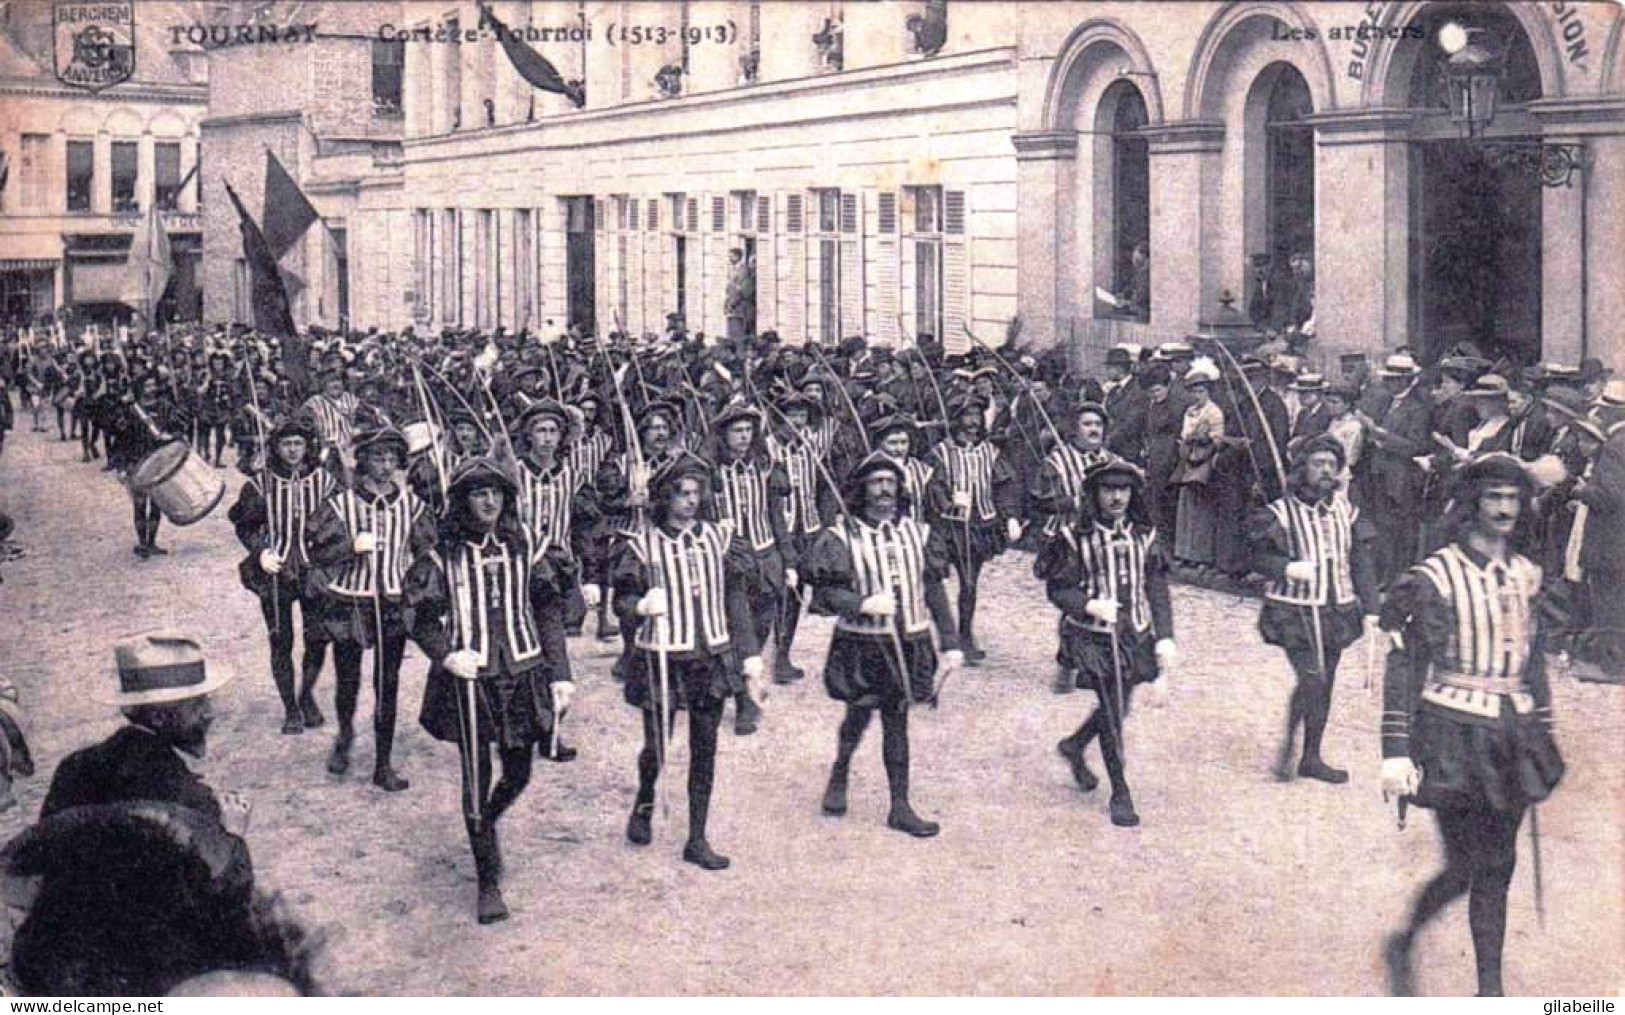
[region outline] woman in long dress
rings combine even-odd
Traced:
[[[1174,552],[1176,560],[1201,570],[1213,568],[1216,556],[1215,523],[1215,495],[1210,486],[1218,446],[1225,436],[1224,412],[1212,401],[1211,388],[1218,378],[1216,369],[1207,363],[1197,363],[1184,377],[1185,386],[1192,399],[1183,416],[1180,441],[1180,459],[1171,482],[1179,486]]]

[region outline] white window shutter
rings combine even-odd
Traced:
[[[757,217],[758,229],[756,251],[756,274],[757,288],[756,327],[758,333],[779,328],[778,293],[778,279],[779,261],[777,254],[779,237],[767,228],[768,222],[761,214],[762,205],[759,200]]]
[[[603,214],[603,201],[598,201],[595,205],[593,240],[594,246],[594,290],[595,318],[600,334],[606,335],[615,327],[613,318],[612,257],[611,234],[608,229],[609,224]]]
[[[686,247],[685,312],[685,323],[690,334],[695,330],[706,330],[705,265],[705,237],[697,231],[689,231]],[[695,209],[698,203],[696,199],[689,199],[690,222],[696,222]]]
[[[840,312],[839,316],[840,328],[839,340],[855,336],[865,336],[864,247],[864,209],[861,193],[842,193],[840,201]]]
[[[865,204],[873,210],[868,220],[875,222],[875,229],[865,242],[870,252],[867,261],[869,290],[868,295],[869,316],[868,335],[878,343],[896,347],[899,343],[898,316],[900,312],[900,283],[899,246],[897,232],[897,205],[895,191],[865,191]]]
[[[968,209],[966,192],[962,190],[946,190],[944,196],[943,231],[943,316],[946,335],[942,336],[945,351],[969,352],[971,343],[964,331],[972,322],[969,246],[967,236]]]
[[[567,256],[568,228],[566,201],[557,199],[537,209],[540,233],[539,240],[542,256],[540,270],[540,290],[542,294],[540,326],[547,329],[547,321],[554,321],[553,326],[545,337],[550,341],[568,326]]]
[[[782,213],[779,220],[784,223],[780,253],[779,296],[779,329],[782,340],[787,343],[802,344],[807,340],[806,296],[806,240],[801,230],[804,223],[803,208],[804,196],[800,193],[781,194]]]
[[[497,277],[496,296],[498,312],[496,317],[498,324],[517,331],[517,305],[516,274],[513,270],[514,260],[515,214],[512,209],[498,209],[493,217],[496,231],[496,257]]]

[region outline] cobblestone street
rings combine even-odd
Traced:
[[[987,571],[979,629],[989,660],[950,679],[941,709],[913,713],[915,805],[944,826],[940,838],[919,842],[887,829],[878,729],[871,730],[854,765],[850,814],[835,820],[818,812],[840,712],[815,679],[830,629],[823,617],[805,623],[794,656],[810,679],[773,690],[758,735],[722,738],[710,839],[735,865],[714,875],[681,862],[686,732],[676,737],[670,818],[657,818],[655,844],[640,850],[624,841],[640,727],[609,675],[611,646],[586,637],[570,642],[580,693],[564,735],[582,754],[573,765],[543,765],[503,827],[511,921],[484,929],[475,925],[473,869],[459,814],[456,751],[427,737],[416,722],[427,663],[412,651],[403,670],[397,768],[412,788],[393,796],[371,787],[370,691],[364,691],[355,766],[344,780],[324,771],[332,728],[284,737],[256,602],[236,581],[240,552],[225,516],[241,476],[219,509],[193,528],[160,530],[169,557],[135,558],[127,497],[111,476],[20,417],[0,462],[0,507],[13,516],[23,558],[0,566],[0,665],[21,691],[41,772],[18,786],[19,806],[0,818],[8,838],[34,819],[56,763],[117,727],[106,696],[114,639],[162,625],[194,635],[238,676],[220,695],[206,778],[214,788],[243,790],[255,807],[249,838],[261,880],[331,938],[320,972],[330,991],[394,994],[1374,994],[1384,990],[1379,944],[1440,858],[1431,816],[1414,810],[1404,832],[1378,792],[1377,689],[1366,690],[1362,644],[1346,653],[1325,754],[1353,773],[1349,786],[1275,783],[1269,773],[1292,679],[1283,656],[1259,643],[1252,601],[1180,587],[1173,596],[1181,659],[1165,709],[1138,709],[1127,729],[1130,775],[1144,825],[1131,831],[1109,825],[1105,789],[1081,796],[1053,746],[1087,714],[1092,697],[1051,693],[1056,619],[1022,552],[1007,554]],[[1511,896],[1506,962],[1508,994],[1609,995],[1625,987],[1625,689],[1577,682],[1554,663],[1555,706],[1569,775],[1542,813],[1547,921],[1537,922],[1527,831]],[[1472,993],[1473,967],[1465,902],[1452,907],[1419,946],[1420,987],[1427,993]],[[331,717],[333,679],[329,663],[320,698]]]

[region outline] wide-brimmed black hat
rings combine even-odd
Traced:
[[[1347,461],[1346,450],[1340,441],[1328,433],[1321,433],[1314,436],[1291,442],[1288,448],[1288,453],[1291,463],[1295,465],[1305,461],[1312,455],[1319,452],[1330,452],[1336,457],[1340,469]]]
[[[1140,468],[1128,459],[1113,457],[1093,467],[1086,472],[1084,479],[1085,486],[1105,485],[1109,481],[1123,480],[1136,489],[1143,489],[1145,482],[1145,474]]]
[[[755,406],[743,401],[727,404],[712,418],[711,425],[713,433],[721,434],[734,424],[741,421],[748,421],[754,424],[760,429],[762,421],[761,413]]]
[[[512,498],[517,489],[514,479],[505,467],[490,456],[477,456],[458,464],[451,474],[448,484],[448,498],[454,501],[471,490],[487,486],[493,486],[501,489]]]
[[[525,431],[535,419],[549,417],[556,419],[562,430],[568,430],[572,419],[569,408],[554,399],[544,398],[529,405],[520,414],[514,424],[514,430]]]
[[[355,436],[353,446],[354,454],[358,457],[365,452],[376,450],[393,450],[399,455],[401,460],[405,460],[408,454],[408,443],[402,432],[388,425],[375,429],[361,432]]]

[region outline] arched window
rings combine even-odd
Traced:
[[[1109,86],[1102,95],[1096,121],[1103,157],[1098,164],[1097,208],[1110,210],[1109,228],[1097,236],[1096,265],[1097,286],[1113,294],[1116,302],[1104,308],[1112,315],[1147,320],[1151,299],[1149,255],[1150,201],[1148,143],[1139,131],[1148,124],[1147,106],[1138,88],[1129,81],[1118,81]]]

